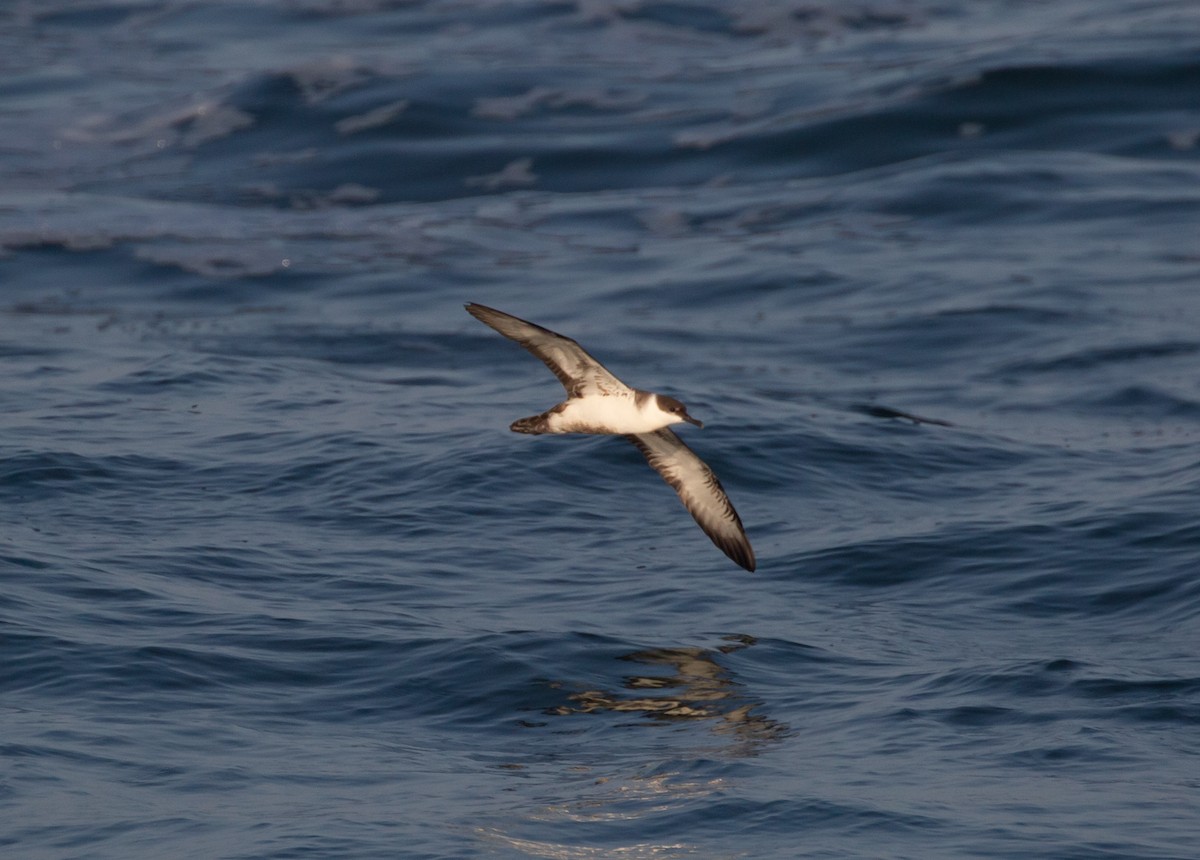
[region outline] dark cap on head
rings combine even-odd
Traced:
[[[689,415],[685,406],[682,402],[672,397],[665,395],[659,394],[656,395],[659,408],[665,411],[673,413],[677,415],[685,421],[699,427],[703,427],[702,422],[694,418]]]

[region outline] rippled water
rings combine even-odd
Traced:
[[[1193,2],[759,3],[186,2],[52,0],[0,12],[0,496],[7,516],[0,542],[0,847],[15,858],[589,857],[1190,858],[1198,806],[1200,386],[1200,11]],[[677,395],[706,426],[680,432],[721,477],[756,547],[759,571],[746,574],[715,550],[635,449],[619,439],[515,436],[507,424],[557,403],[562,389],[539,362],[463,313],[464,301],[484,302],[575,337],[629,384]]]

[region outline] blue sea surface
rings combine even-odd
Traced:
[[[1192,0],[861,0],[482,2],[478,0],[42,0],[0,8],[0,855],[17,860],[258,860],[262,858],[1064,858],[1194,859],[1200,830],[1200,6]],[[678,396],[706,426],[679,432],[722,479],[756,549],[759,570],[747,574],[716,550],[636,449],[619,438],[516,436],[507,425],[558,403],[563,389],[537,360],[463,312],[468,300],[499,308],[576,338],[628,384]]]

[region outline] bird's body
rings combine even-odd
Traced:
[[[755,557],[738,516],[714,473],[668,427],[685,422],[702,427],[701,422],[691,417],[681,402],[669,396],[627,387],[570,338],[496,310],[474,303],[465,305],[468,312],[503,335],[515,341],[544,362],[565,387],[569,398],[546,412],[513,422],[511,430],[533,435],[575,433],[623,435],[642,452],[651,466],[674,488],[693,517],[714,543],[734,561],[752,572],[756,567]]]
[[[544,413],[514,423],[511,428],[517,432],[536,434],[546,433],[635,434],[653,432],[679,420],[677,415],[660,408],[656,394],[633,389],[620,392],[591,394],[570,398]]]

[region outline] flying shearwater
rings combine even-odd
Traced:
[[[568,399],[541,414],[513,421],[511,431],[529,434],[581,433],[623,436],[640,450],[648,462],[675,491],[703,531],[732,560],[751,572],[756,568],[755,557],[739,517],[714,473],[668,426],[685,422],[701,427],[702,423],[689,415],[683,403],[672,397],[626,386],[582,348],[576,341],[508,314],[470,302],[465,307],[470,314],[541,359],[565,387]]]

